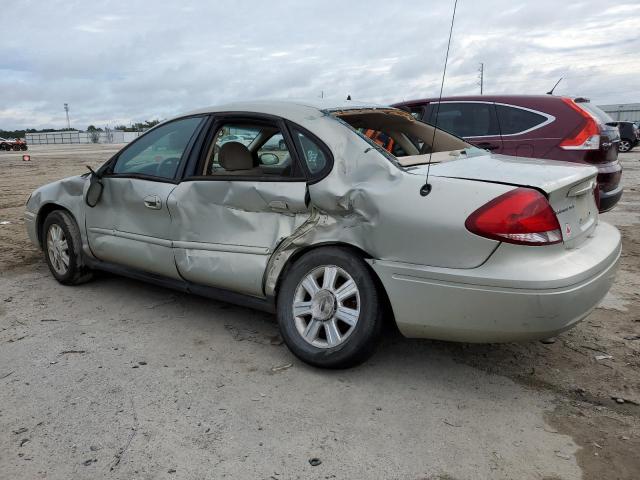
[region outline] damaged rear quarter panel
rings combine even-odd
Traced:
[[[493,252],[498,242],[473,235],[464,228],[464,221],[477,207],[512,188],[504,185],[488,185],[465,180],[442,178],[431,178],[433,189],[429,196],[423,197],[418,193],[425,180],[424,176],[411,174],[395,166],[345,125],[326,115],[304,125],[317,136],[325,140],[334,157],[334,168],[323,180],[309,186],[310,199],[314,210],[308,222],[282,243],[270,260],[265,281],[265,292],[269,295],[274,293],[279,275],[289,258],[300,249],[322,244],[347,244],[361,249],[374,259],[391,260],[425,265],[456,268],[472,268],[482,264]]]

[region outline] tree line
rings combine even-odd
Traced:
[[[59,132],[70,131],[81,131],[75,128],[70,129],[66,128],[58,129],[49,128],[47,129],[26,129],[8,130],[0,129],[0,137],[7,138],[25,138],[27,133]],[[149,120],[142,122],[138,122],[128,125],[118,125],[112,128],[112,130],[131,132],[145,131],[160,123],[160,120],[155,119],[153,120]],[[93,125],[89,125],[86,130],[88,132],[97,131],[95,132],[104,131],[104,129]]]

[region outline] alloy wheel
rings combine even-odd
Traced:
[[[629,141],[625,140],[621,140],[619,144],[619,151],[624,152],[626,152],[630,150],[631,149],[631,145]]]
[[[360,293],[358,287],[352,277],[343,269],[334,265],[324,265],[316,268],[304,276],[296,288],[292,306],[296,329],[302,338],[308,343],[318,348],[332,348],[344,343],[354,330],[360,316]]]
[[[69,252],[68,243],[64,232],[60,226],[54,223],[49,228],[47,235],[47,246],[49,259],[52,266],[58,275],[64,275],[68,272],[70,259]]]

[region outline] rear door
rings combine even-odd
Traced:
[[[291,235],[309,216],[309,210],[305,202],[306,179],[291,138],[283,121],[261,118],[226,116],[215,121],[210,134],[210,138],[192,175],[184,179],[169,196],[169,208],[173,221],[171,230],[176,264],[180,274],[184,279],[198,284],[230,290],[259,297],[264,296],[263,281],[268,261],[280,242]],[[234,150],[241,159],[229,158],[226,154],[223,162],[219,156],[226,143],[224,138],[231,134],[243,137],[245,142],[235,142]],[[245,147],[251,156],[251,165],[246,156]]]
[[[525,157],[542,158],[549,149],[549,139],[544,133],[543,127],[555,121],[555,117],[546,113],[520,106],[501,103],[495,103],[501,134],[503,146],[502,153],[515,156]]]
[[[477,101],[444,101],[429,104],[425,117],[427,122],[453,134],[480,148],[486,149],[496,153],[502,153],[503,147],[498,120],[493,102]]]
[[[94,255],[102,261],[119,264],[128,267],[173,278],[179,278],[174,262],[170,239],[171,217],[167,204],[169,194],[176,186],[177,172],[203,120],[198,116],[173,121],[155,128],[132,143],[118,154],[102,179],[104,190],[99,202],[92,208],[86,206],[86,228],[89,245]]]

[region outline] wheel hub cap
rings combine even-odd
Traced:
[[[321,321],[325,321],[329,319],[335,314],[336,304],[335,296],[329,290],[319,290],[312,298],[311,312],[313,318]]]
[[[52,224],[49,229],[47,239],[47,247],[50,261],[53,268],[58,274],[65,275],[69,267],[69,246],[63,231],[57,224]]]
[[[319,348],[332,348],[346,341],[356,328],[360,315],[360,293],[357,285],[349,273],[342,268],[332,265],[328,265],[315,268],[302,278],[295,292],[292,307],[292,311],[296,328],[301,337],[308,343]]]

